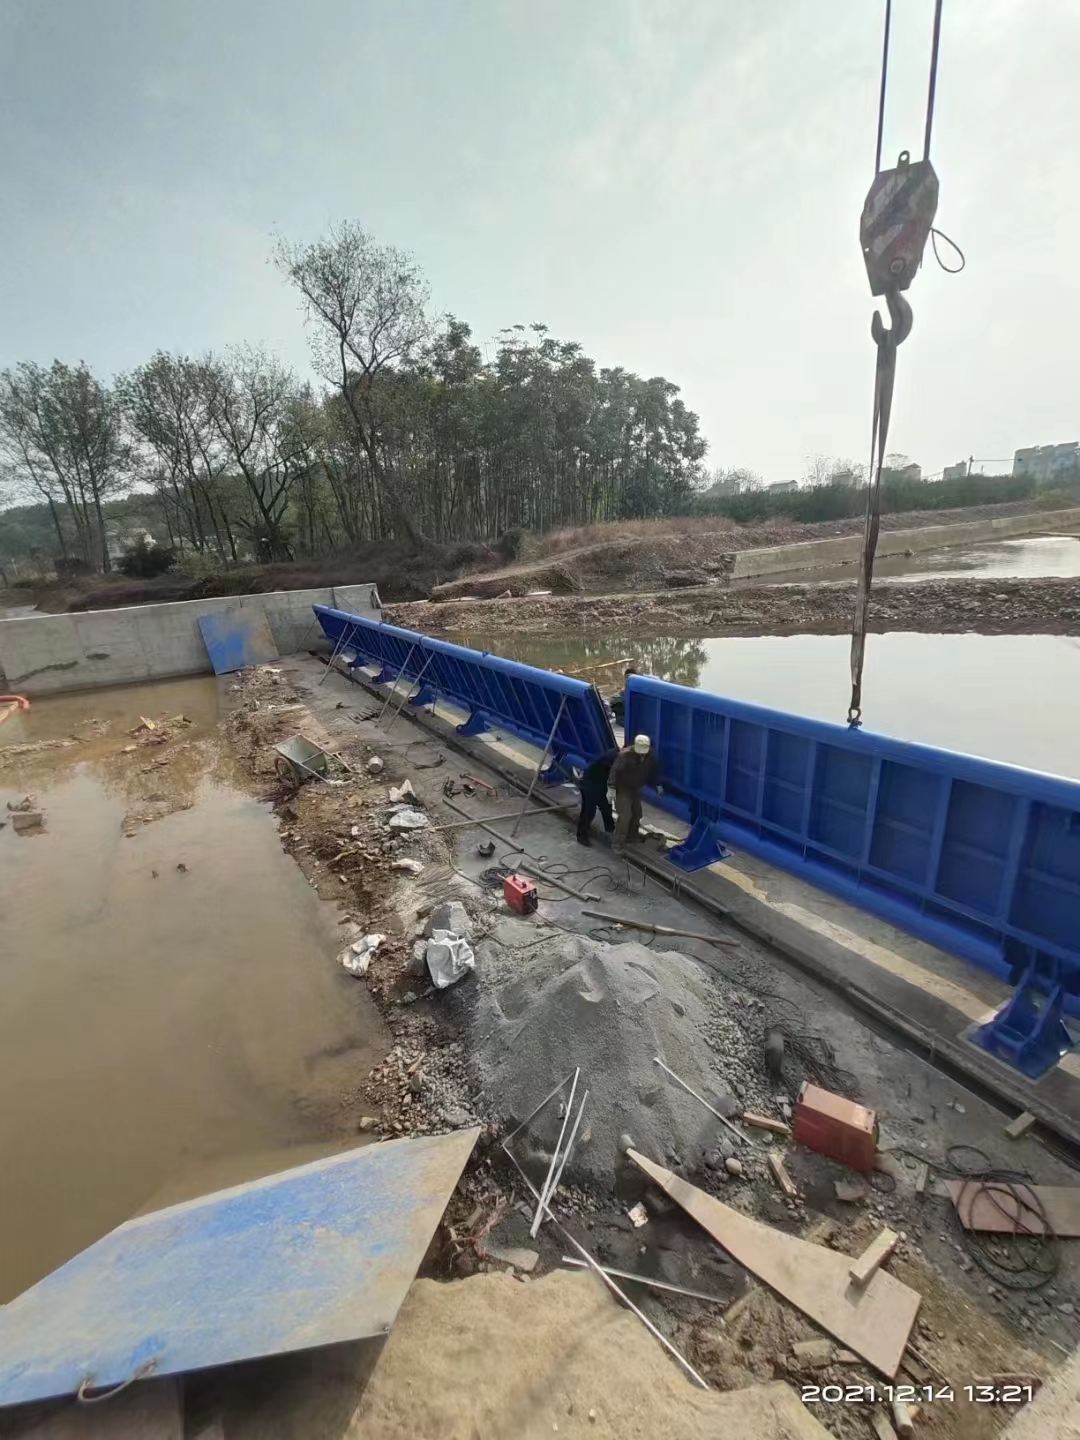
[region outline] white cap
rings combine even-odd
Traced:
[[[634,750],[639,754],[647,754],[651,748],[651,741],[648,735],[642,734],[634,736],[633,745]]]

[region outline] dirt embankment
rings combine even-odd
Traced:
[[[719,579],[729,572],[732,552],[863,534],[863,517],[808,523],[779,519],[741,526],[723,517],[696,516],[653,521],[628,521],[554,532],[538,537],[525,536],[523,557],[513,565],[476,567],[432,589],[431,598],[440,601],[462,598],[494,598],[508,591],[516,597],[536,590],[550,590],[557,594],[678,588]],[[1029,513],[1036,507],[1029,500],[994,506],[977,506],[952,510],[907,512],[883,517],[882,530],[893,531],[963,523]]]
[[[442,544],[422,539],[415,544],[391,540],[359,544],[335,554],[288,563],[243,566],[197,577],[178,571],[145,580],[118,575],[80,577],[65,584],[54,583],[37,590],[18,589],[9,593],[49,613],[76,612],[142,604],[171,602],[360,583],[375,583],[383,599],[405,601],[426,597],[433,588],[466,570],[475,571],[503,564],[508,555],[496,545],[461,543]]]
[[[834,634],[850,630],[855,583],[829,585],[765,585],[735,589],[712,586],[663,593],[586,596],[564,596],[404,604],[389,608],[386,617],[396,624],[427,633],[505,631],[534,634],[564,634],[579,630],[654,636],[705,634],[711,636],[809,633]],[[877,585],[872,594],[869,628],[872,632],[903,631],[929,633],[1038,634],[1080,635],[1080,579],[963,579]]]

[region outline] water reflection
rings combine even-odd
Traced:
[[[1034,769],[1080,778],[1080,736],[1074,719],[1080,712],[1080,641],[1077,637],[893,634],[869,636],[864,687],[864,718],[868,728],[900,738],[970,753]],[[462,642],[528,663],[582,673],[609,696],[621,687],[621,668],[597,669],[603,660],[632,658],[643,673],[770,707],[843,723],[849,696],[849,639],[845,636],[659,639],[530,636],[506,634],[462,637]]]
[[[696,688],[707,659],[706,642],[698,638],[609,638],[586,635],[562,637],[472,633],[452,637],[459,643],[549,669],[571,674],[595,684],[606,696],[621,689],[624,665],[633,662],[640,672]]]

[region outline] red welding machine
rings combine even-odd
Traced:
[[[522,915],[526,915],[536,912],[538,904],[538,896],[535,884],[526,877],[516,874],[509,874],[503,878],[503,893],[505,901],[511,909]]]

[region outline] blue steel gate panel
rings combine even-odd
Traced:
[[[571,765],[580,769],[616,743],[608,714],[595,688],[586,682],[320,605],[312,607],[326,636],[341,652],[354,656],[354,665],[379,665],[378,681],[390,681],[402,676],[418,681],[421,688],[408,702],[419,706],[440,696],[469,711],[469,719],[457,729],[464,735],[480,734],[494,724],[542,748],[559,719],[552,746],[553,772]]]
[[[688,870],[713,862],[723,841],[756,855],[1014,983],[1017,992],[986,1030],[983,1043],[1030,1074],[1040,1074],[1071,1043],[1061,1013],[1080,1014],[1080,783],[750,705],[646,677],[631,676],[627,688],[627,733],[648,733],[656,746],[666,795],[657,801],[692,823],[689,836],[668,857]]]
[[[73,1393],[81,1386],[111,1388],[148,1371],[160,1376],[388,1333],[475,1144],[477,1129],[366,1146],[136,1217],[106,1235],[0,1309],[0,1407]]]

